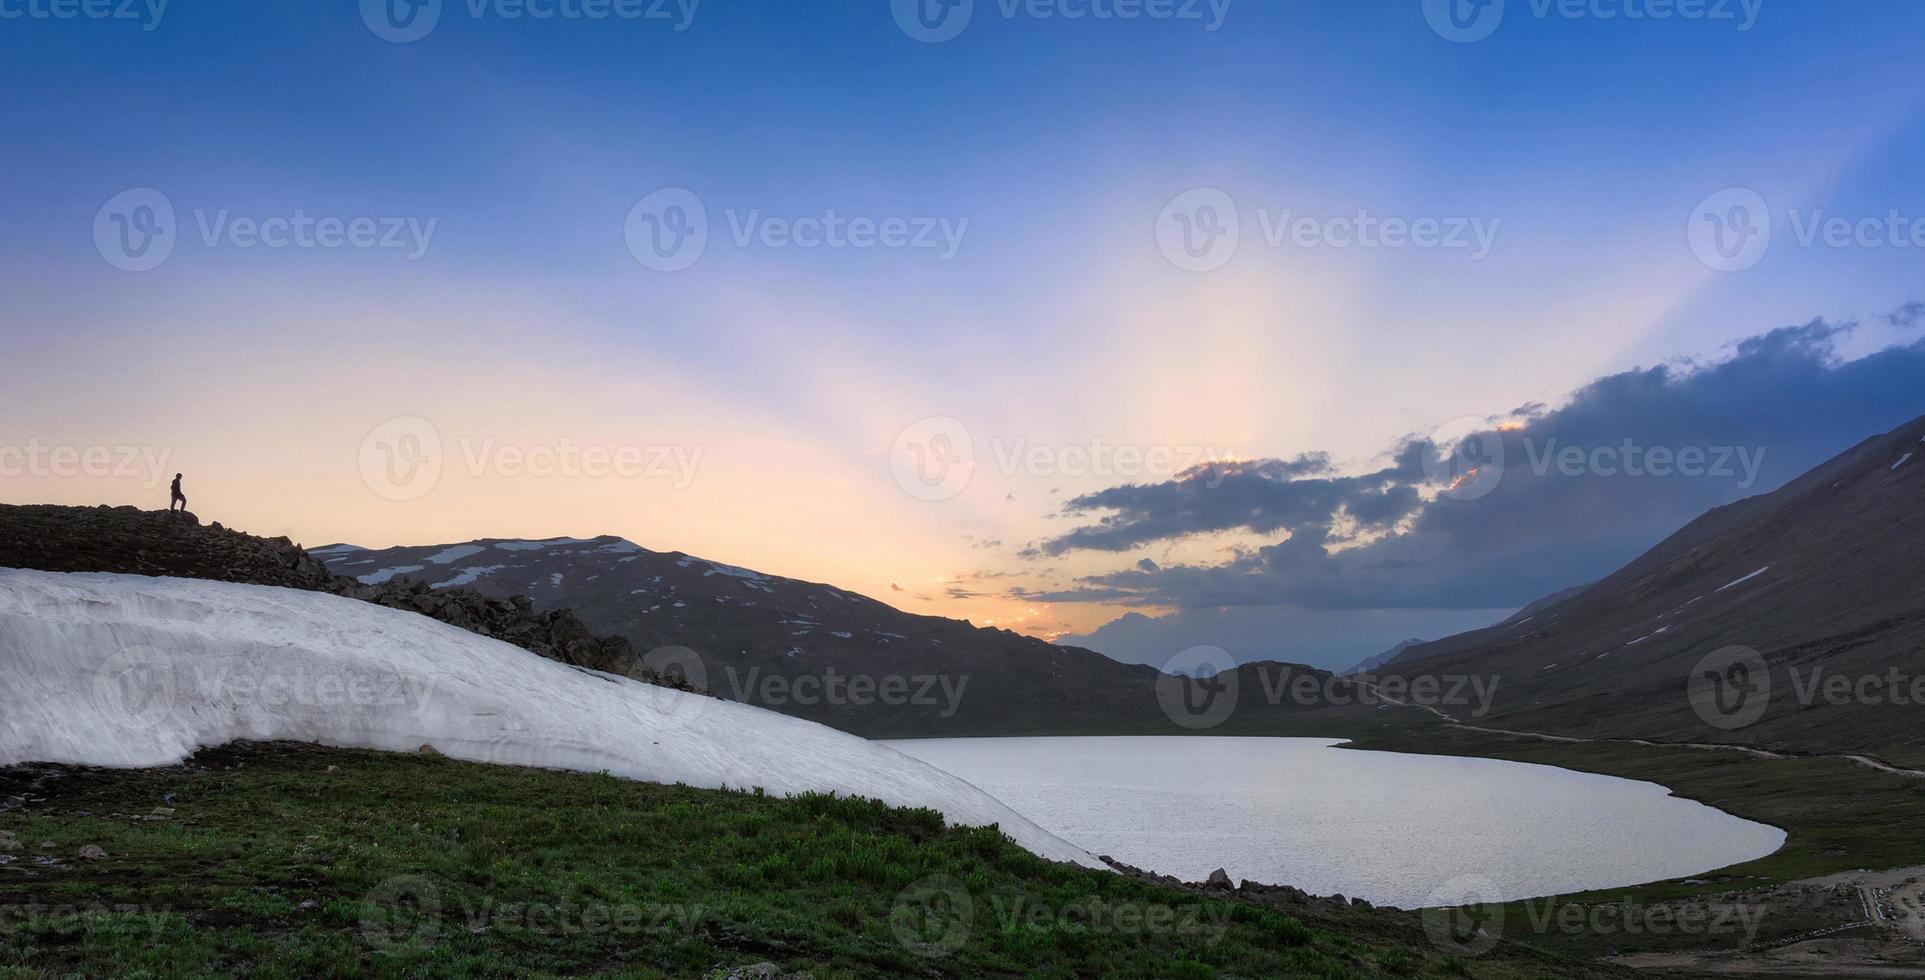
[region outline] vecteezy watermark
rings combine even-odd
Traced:
[[[151,730],[168,721],[182,705],[211,704],[234,710],[265,708],[280,712],[293,708],[328,710],[373,707],[400,713],[423,711],[439,678],[429,675],[412,675],[372,665],[281,660],[257,662],[189,660],[173,657],[152,646],[133,644],[106,658],[94,671],[90,700],[98,715],[116,727],[131,732]]]
[[[1005,20],[1092,22],[1146,20],[1198,24],[1206,32],[1217,32],[1224,25],[1234,0],[993,0],[996,11]],[[972,24],[979,0],[891,0],[892,13],[898,26],[908,37],[923,43],[940,43],[956,39]]]
[[[1543,440],[1529,439],[1522,440],[1533,473],[1542,478],[1553,470],[1565,477],[1592,476],[1642,478],[1692,478],[1733,479],[1738,489],[1748,489],[1758,482],[1767,447],[1719,446],[1644,446],[1627,437],[1617,444],[1590,446],[1563,445],[1554,437]]]
[[[1267,248],[1399,250],[1463,250],[1473,262],[1486,258],[1493,250],[1503,219],[1462,216],[1406,216],[1382,214],[1366,209],[1339,215],[1306,215],[1287,209],[1258,208],[1255,212],[1256,225]],[[1242,243],[1244,224],[1238,205],[1228,192],[1218,188],[1195,188],[1173,197],[1156,217],[1155,240],[1164,257],[1177,268],[1191,272],[1211,272],[1226,266],[1237,254]]]
[[[1443,424],[1422,439],[1422,459],[1427,485],[1439,488],[1438,497],[1456,500],[1479,500],[1498,489],[1521,449],[1528,470],[1534,477],[1729,480],[1739,489],[1749,489],[1759,482],[1768,447],[1725,445],[1647,445],[1628,436],[1614,443],[1567,444],[1559,437],[1527,434],[1527,422],[1494,423],[1490,418],[1464,417]]]
[[[156,489],[168,480],[171,447],[124,445],[105,446],[46,445],[31,437],[25,445],[0,445],[0,478],[109,479],[139,479],[145,489]]]
[[[875,675],[846,672],[828,666],[821,674],[807,673],[792,675],[765,673],[758,667],[743,671],[729,665],[725,670],[733,700],[762,707],[813,706],[857,707],[910,707],[934,709],[936,717],[947,720],[957,713],[969,681],[969,675],[919,674],[889,674]]]
[[[1550,19],[1645,22],[1695,21],[1733,24],[1740,34],[1755,28],[1765,0],[1526,0],[1530,15],[1541,22]],[[1507,12],[1518,0],[1420,0],[1424,16],[1433,31],[1445,40],[1460,43],[1473,43],[1492,37],[1503,23]]]
[[[1225,649],[1208,645],[1191,647],[1179,653],[1164,664],[1155,686],[1157,701],[1165,716],[1181,727],[1193,730],[1212,729],[1228,720],[1236,709],[1241,692],[1237,662]]]
[[[1096,436],[1084,442],[1061,444],[1036,443],[1025,437],[1008,438],[998,435],[988,439],[989,459],[997,473],[1006,480],[1017,477],[1162,481],[1199,474],[1206,489],[1216,489],[1230,474],[1227,464],[1236,454],[1203,444],[1148,444],[1114,443]],[[978,469],[977,440],[968,425],[951,416],[930,416],[913,422],[898,433],[888,450],[891,473],[899,487],[919,500],[936,501],[950,499],[966,490]]]
[[[931,415],[904,428],[893,441],[889,453],[889,465],[896,484],[912,496],[930,502],[950,499],[964,492],[972,480],[976,469],[974,439],[968,427],[957,418]]]
[[[173,660],[154,647],[131,643],[108,657],[95,669],[90,693],[93,706],[98,715],[126,732],[152,730],[173,715],[180,693],[180,680]]]
[[[1504,934],[1503,897],[1495,883],[1479,875],[1464,875],[1447,881],[1428,896],[1420,916],[1425,933],[1437,948],[1451,956],[1471,958],[1483,955],[1496,947]]]
[[[173,913],[144,905],[128,903],[111,903],[26,902],[22,903],[0,903],[0,936],[10,936],[25,932],[40,934],[48,933],[77,934],[85,932],[92,922],[102,919],[114,919],[117,934],[131,926],[147,937],[160,937]]]
[[[946,874],[922,878],[904,889],[892,903],[889,918],[891,929],[900,944],[914,955],[935,959],[947,957],[967,945],[975,919],[974,898],[960,881]]]
[[[346,249],[401,252],[412,262],[427,255],[439,219],[404,216],[362,216],[312,215],[299,207],[286,214],[262,216],[236,215],[228,208],[215,210],[195,209],[192,213],[193,240],[206,248],[331,250]],[[183,239],[174,203],[167,195],[153,188],[136,188],[117,194],[102,206],[94,218],[93,235],[97,251],[112,267],[131,272],[149,271],[166,262]]]
[[[170,0],[0,0],[0,21],[23,20],[52,21],[90,20],[138,23],[144,33],[159,28]]]
[[[1693,210],[1687,226],[1687,240],[1696,257],[1709,268],[1722,272],[1739,272],[1753,267],[1763,260],[1771,245],[1773,227],[1768,205],[1759,193],[1748,188],[1729,188],[1713,194],[1702,201]]]
[[[1305,707],[1362,705],[1369,707],[1393,705],[1433,708],[1468,708],[1470,717],[1481,718],[1489,713],[1501,683],[1500,675],[1447,674],[1383,675],[1367,674],[1348,677],[1270,665],[1259,669],[1256,673],[1268,704],[1289,703]]]
[[[1460,417],[1437,427],[1427,437],[1422,459],[1428,485],[1442,488],[1438,495],[1446,499],[1466,501],[1480,499],[1496,490],[1503,478],[1507,456],[1505,440],[1488,418]]]
[[[728,241],[739,249],[864,250],[932,251],[939,261],[952,260],[961,251],[971,219],[939,216],[849,215],[831,207],[819,214],[774,215],[757,208],[745,210],[730,208],[722,212]],[[705,255],[713,238],[708,206],[698,193],[685,188],[666,188],[645,196],[630,209],[624,224],[624,237],[631,256],[643,266],[657,272],[678,272],[693,266]]]
[[[1733,273],[1755,268],[1769,253],[1775,241],[1784,240],[1776,235],[1777,217],[1761,193],[1748,188],[1729,188],[1709,196],[1692,211],[1687,236],[1693,252],[1702,263],[1716,271]],[[1802,249],[1925,250],[1925,216],[1892,209],[1883,214],[1838,215],[1823,208],[1784,210],[1784,223],[1795,246]]]
[[[1659,936],[1710,937],[1742,937],[1747,945],[1757,940],[1768,906],[1741,900],[1716,899],[1650,904],[1627,895],[1621,901],[1577,903],[1548,898],[1522,902],[1525,921],[1534,935],[1561,935],[1646,937]]]
[[[1695,664],[1687,681],[1687,697],[1700,718],[1714,727],[1728,732],[1749,727],[1761,720],[1776,697],[1789,693],[1792,702],[1805,709],[1821,705],[1910,708],[1925,706],[1925,677],[1894,666],[1881,671],[1853,674],[1833,670],[1821,664],[1808,667],[1786,666],[1783,672],[1788,685],[1775,685],[1770,665],[1756,649],[1730,645],[1705,656]]]
[[[1687,679],[1687,696],[1690,704],[1702,720],[1716,728],[1729,731],[1748,727],[1762,718],[1770,703],[1772,682],[1769,666],[1758,651],[1744,646],[1728,646],[1706,655],[1694,665]]]
[[[404,876],[384,881],[362,898],[360,928],[362,938],[377,951],[389,955],[407,955],[431,949],[445,927],[454,927],[470,935],[499,931],[515,935],[622,938],[675,936],[684,941],[696,934],[708,912],[701,905],[661,903],[541,902],[497,902],[491,895],[457,904],[445,901],[441,889],[423,876]]]
[[[703,448],[680,445],[582,445],[565,438],[550,444],[525,445],[501,443],[491,437],[475,438],[460,437],[453,461],[460,463],[471,478],[592,479],[609,478],[662,481],[679,490],[693,486],[704,454]],[[357,450],[357,467],[365,484],[380,497],[397,502],[418,501],[436,488],[449,461],[439,429],[427,420],[413,415],[387,420],[368,432]]]
[[[1221,647],[1201,646],[1187,649],[1166,663],[1157,682],[1157,699],[1166,717],[1182,727],[1194,730],[1214,728],[1228,721],[1237,708],[1255,695],[1268,706],[1290,705],[1301,708],[1391,706],[1468,709],[1469,716],[1481,719],[1491,711],[1502,679],[1495,675],[1442,674],[1342,676],[1284,665],[1265,664],[1242,668]],[[1257,683],[1254,692],[1249,685],[1251,678]]]
[[[511,22],[523,21],[654,22],[670,25],[678,33],[690,29],[702,0],[459,0],[456,8],[475,20],[494,19]],[[378,38],[395,43],[409,43],[423,39],[435,29],[443,14],[444,0],[360,0],[360,13],[365,26]]]
[[[960,880],[944,874],[920,879],[902,891],[891,905],[890,925],[899,943],[912,954],[929,959],[943,959],[962,949],[977,931],[995,930],[1006,936],[1037,935],[1148,937],[1175,936],[1197,939],[1208,945],[1222,941],[1228,930],[1234,908],[1230,902],[1159,903],[1116,900],[1094,895],[1065,899],[1040,899],[1014,887],[998,888],[976,897]]]

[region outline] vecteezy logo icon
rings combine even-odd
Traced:
[[[1490,37],[1500,26],[1505,15],[1506,0],[1422,0],[1425,18],[1434,32],[1446,40],[1459,43],[1473,43]]]
[[[438,890],[431,881],[417,876],[404,876],[383,881],[364,898],[360,928],[363,939],[379,952],[390,955],[431,944],[439,928],[441,905]]]
[[[1228,719],[1235,710],[1239,695],[1239,681],[1236,662],[1225,649],[1212,646],[1197,646],[1185,650],[1173,657],[1164,665],[1156,684],[1157,699],[1165,715],[1181,727],[1196,730],[1214,728]]]
[[[1692,214],[1688,230],[1688,239],[1695,254],[1707,267],[1720,272],[1739,272],[1752,268],[1764,259],[1770,248],[1773,232],[1768,204],[1758,192],[1747,188],[1730,188],[1712,195],[1699,204]]]
[[[178,685],[179,679],[171,659],[150,646],[137,645],[124,648],[106,659],[95,671],[92,690],[93,705],[101,716],[125,731],[142,731],[153,729],[172,715],[179,694]]]
[[[648,683],[631,685],[634,700],[630,703],[639,712],[647,712],[646,723],[667,728],[681,728],[702,714],[713,699],[705,694],[708,689],[708,673],[705,662],[698,652],[686,646],[667,646],[654,649],[642,658],[642,666],[667,684]],[[684,686],[692,690],[680,690],[675,685]]]
[[[914,955],[935,959],[947,957],[963,947],[969,938],[975,915],[972,896],[960,881],[948,875],[936,875],[919,880],[902,891],[893,902],[890,913],[891,928],[899,942]]]
[[[709,223],[706,207],[700,196],[685,188],[668,188],[651,193],[636,204],[627,215],[624,232],[630,253],[643,266],[658,272],[678,272],[693,266],[705,253],[709,238]]]
[[[1427,481],[1434,486],[1441,486],[1440,497],[1456,500],[1477,500],[1496,490],[1504,475],[1506,451],[1503,435],[1486,418],[1462,417],[1441,425],[1430,434],[1423,460]]]
[[[362,19],[371,32],[381,39],[395,43],[410,43],[426,37],[437,26],[442,10],[442,0],[360,0]]]
[[[97,212],[93,225],[93,237],[98,252],[110,265],[127,272],[144,272],[157,267],[167,260],[174,250],[178,236],[175,210],[169,198],[154,188],[136,188],[116,194]]]
[[[969,25],[973,15],[975,0],[891,0],[894,17],[901,30],[912,39],[925,43],[940,43],[959,37]]]
[[[1421,917],[1426,934],[1437,947],[1448,955],[1460,957],[1476,957],[1488,952],[1498,944],[1503,932],[1502,897],[1494,882],[1480,876],[1468,875],[1455,878],[1438,887],[1425,901]]]
[[[962,493],[970,483],[976,468],[973,438],[967,427],[959,419],[943,416],[931,416],[913,423],[901,431],[893,441],[890,451],[891,472],[898,486],[915,498],[932,502],[950,499]]]
[[[359,447],[358,467],[365,484],[379,496],[395,502],[405,502],[419,499],[433,490],[441,477],[443,461],[442,442],[437,429],[425,419],[409,416],[388,420],[369,432]]]
[[[1156,228],[1156,237],[1160,250],[1171,264],[1184,271],[1207,272],[1222,268],[1234,258],[1240,243],[1240,216],[1235,202],[1226,191],[1214,188],[1198,188],[1179,194],[1168,203],[1159,215]]]
[[[1749,647],[1729,646],[1716,651],[1699,660],[1687,680],[1687,695],[1692,706],[1702,720],[1718,729],[1730,731],[1746,728],[1758,722],[1770,705],[1772,683],[1768,664],[1759,652]]]

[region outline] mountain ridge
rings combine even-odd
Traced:
[[[1925,425],[1925,416],[1853,446],[1776,490],[1710,510],[1600,582],[1541,600],[1538,613],[1407,650],[1382,673],[1492,672],[1503,675],[1508,694],[1480,724],[1580,737],[1628,737],[1743,745],[1788,751],[1892,753],[1915,762],[1925,758],[1925,734],[1900,699],[1925,688],[1925,594],[1917,588],[1925,541]],[[1826,693],[1827,677],[1845,677],[1853,689],[1842,698]],[[1725,709],[1756,706],[1756,718]]]
[[[875,737],[1186,732],[1158,701],[1159,670],[1148,665],[1123,663],[1095,651],[958,620],[910,613],[840,587],[771,575],[678,552],[656,552],[616,536],[530,540],[481,537],[467,542],[371,550],[345,545],[324,546],[313,553],[334,572],[370,583],[408,580],[431,590],[458,585],[496,597],[526,595],[538,609],[569,608],[596,631],[621,636],[652,658],[676,662],[712,693]],[[1351,725],[1385,723],[1385,714],[1352,704],[1262,705],[1235,720],[1254,729],[1296,731],[1314,717]]]

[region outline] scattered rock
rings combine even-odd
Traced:
[[[1234,887],[1225,869],[1219,868],[1211,873],[1206,880],[1206,886],[1225,891],[1232,891]]]
[[[52,850],[56,848],[56,843],[51,840],[44,840],[38,843],[39,850]]]
[[[340,767],[331,764],[326,770],[326,774],[333,775],[340,773]]]
[[[78,853],[79,857],[84,860],[95,861],[107,859],[108,855],[103,849],[95,845],[88,845],[81,848]]]
[[[15,838],[0,838],[0,853],[9,853],[21,850],[21,845]]]

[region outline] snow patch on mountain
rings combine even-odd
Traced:
[[[644,781],[789,794],[831,791],[938,810],[956,825],[997,825],[1017,843],[1046,858],[1101,868],[1091,854],[1050,834],[965,781],[879,744],[774,712],[571,667],[422,616],[328,594],[221,582],[122,575],[49,573],[0,569],[0,766],[30,761],[121,767],[178,764],[198,750],[240,740],[290,740],[345,747],[411,752],[424,746],[460,760],[597,772]]]
[[[503,570],[509,566],[503,565],[494,565],[490,566],[473,566],[460,569],[456,576],[445,581],[431,584],[431,588],[438,590],[466,586],[474,583],[482,577]]]
[[[418,565],[406,565],[387,568],[359,576],[358,579],[361,583],[369,585],[381,585],[399,575],[408,574],[422,570],[426,566]]]
[[[1770,570],[1771,566],[1766,566],[1727,584],[1714,591],[1714,594],[1722,592],[1752,580],[1760,576]]]
[[[483,553],[485,549],[478,545],[457,545],[446,549],[425,559],[429,563],[437,565],[447,565],[459,560]]]

